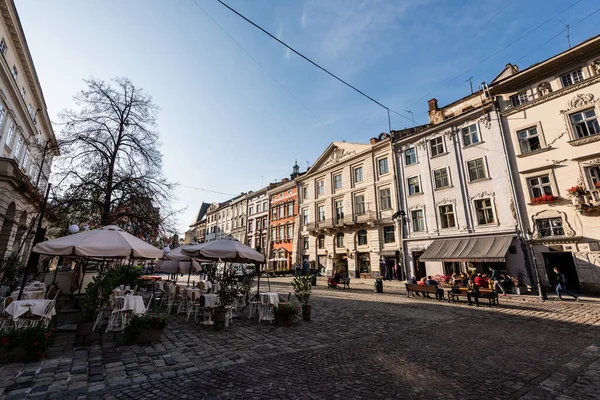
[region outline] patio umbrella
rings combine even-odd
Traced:
[[[248,246],[234,239],[223,239],[201,244],[186,246],[182,249],[182,253],[203,259],[216,261],[231,262],[263,263],[265,259],[262,254]]]
[[[187,261],[191,261],[192,257],[191,255],[185,254],[182,252],[184,248],[185,249],[195,245],[183,245],[185,246],[180,246],[173,249],[169,251],[169,253],[164,255],[165,260]]]
[[[126,232],[117,226],[113,225],[109,225],[99,229],[86,231],[80,233],[38,243],[34,246],[33,251],[41,254],[59,256],[76,256],[106,258],[134,258],[153,259],[160,258],[164,255],[161,250]]]

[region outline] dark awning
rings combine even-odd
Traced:
[[[454,239],[436,239],[419,258],[419,261],[455,261],[478,262],[504,262],[507,251],[513,239],[512,235],[500,236],[478,237]]]

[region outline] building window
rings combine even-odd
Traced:
[[[442,168],[434,171],[434,175],[435,189],[439,189],[451,186],[450,185],[450,183],[447,167]]]
[[[287,216],[290,217],[294,215],[294,204],[293,202],[289,202],[288,204],[287,202]]]
[[[12,75],[15,81],[17,79],[18,73],[17,69],[15,65],[13,65],[12,70]]]
[[[344,234],[342,233],[338,233],[336,236],[336,245],[339,249],[340,248],[344,247]]]
[[[286,228],[287,232],[287,239],[292,239],[293,235],[293,224],[288,224]]]
[[[309,187],[307,186],[303,186],[302,191],[302,197],[303,201],[309,199]]]
[[[412,178],[408,178],[407,183],[408,181],[408,194],[411,195],[421,193],[420,186],[419,177],[410,177]]]
[[[0,125],[1,125],[6,114],[6,110],[3,104],[0,103]]]
[[[550,178],[549,175],[545,175],[527,179],[528,182],[532,198],[536,198],[545,195],[553,195],[552,186],[550,182]]]
[[[536,127],[532,127],[524,130],[517,131],[517,135],[519,142],[522,155],[523,154],[538,150],[541,148],[540,140],[538,132]]]
[[[309,248],[309,238],[307,237],[303,237],[303,248],[304,250],[308,250]]]
[[[405,150],[404,154],[405,162],[406,165],[411,165],[417,163],[417,154],[416,149],[417,148],[413,147]]]
[[[261,211],[261,203],[258,203],[256,206],[256,213],[260,213]]]
[[[277,220],[277,212],[276,208],[273,208],[272,211],[272,220]]]
[[[317,181],[316,182],[316,188],[317,192],[316,193],[316,197],[318,197],[324,195],[325,191],[325,189],[324,180],[319,180]]]
[[[336,200],[335,202],[336,220],[336,224],[339,224],[343,222],[344,215],[343,200]]]
[[[30,153],[29,149],[26,149],[25,152],[21,165],[22,168],[26,168],[27,163],[29,159]]]
[[[249,220],[248,223],[248,230],[249,232],[253,232],[253,220]]]
[[[584,79],[583,77],[582,70],[581,68],[561,76],[560,77],[563,87],[567,87],[572,85],[583,80]]]
[[[321,222],[325,220],[325,206],[323,205],[318,205],[317,209],[318,211],[318,221]]]
[[[319,249],[323,249],[325,246],[325,237],[324,235],[320,235],[319,234],[317,244],[318,242],[318,247]]]
[[[521,92],[523,93],[519,93],[512,96],[510,96],[510,101],[512,106],[515,107],[528,102],[528,96],[526,92]]]
[[[431,155],[433,157],[443,154],[444,152],[443,138],[440,136],[429,141],[430,145]]]
[[[586,110],[570,115],[571,122],[576,138],[580,138],[593,135],[600,133],[600,126],[594,108]]]
[[[22,87],[21,92],[22,98],[25,99],[26,95],[26,91],[25,87]]]
[[[280,239],[278,240],[283,240],[285,237],[285,228],[282,224],[282,226],[279,226],[278,232],[279,234],[278,238]]]
[[[254,211],[253,206],[250,206],[249,209],[248,213],[250,214],[248,215],[253,215],[254,213]]]
[[[309,221],[309,210],[307,209],[303,209],[302,212],[302,219],[303,225],[308,225]]]
[[[336,191],[342,189],[342,176],[341,174],[337,174],[333,176],[334,180],[334,190]]]
[[[261,218],[257,218],[256,221],[256,227],[257,231],[261,231],[262,229],[262,220]]]
[[[593,167],[587,168],[587,170],[591,183],[591,187],[592,189],[596,188],[600,189],[600,168],[599,166],[595,166]]]
[[[263,212],[264,212],[268,211],[268,204],[265,200],[265,202],[263,202]]]
[[[389,173],[389,169],[388,160],[387,158],[383,158],[378,160],[379,175],[383,175]]]
[[[389,243],[394,243],[395,241],[395,233],[394,226],[385,226],[384,228],[383,226],[384,239],[384,243],[388,244]]]
[[[461,132],[462,137],[464,146],[469,146],[480,142],[479,134],[478,129],[476,124],[473,124],[469,126],[462,129]]]
[[[478,223],[479,225],[492,224],[495,222],[494,215],[492,207],[491,201],[488,197],[488,199],[475,200],[475,207],[477,215]]]
[[[471,182],[487,178],[485,166],[483,157],[478,159],[469,161],[467,163],[469,178]]]
[[[388,210],[392,208],[391,201],[391,192],[389,188],[383,188],[385,189],[380,189],[379,193],[380,197],[380,209],[383,210]]]
[[[358,245],[367,245],[368,243],[367,235],[367,231],[363,229],[359,231],[357,236],[358,238]]]
[[[355,198],[355,214],[358,215],[363,215],[366,213],[364,195],[356,195]]]
[[[277,229],[275,228],[271,228],[271,239],[272,241],[277,240]]]
[[[444,228],[452,228],[456,226],[454,213],[452,205],[441,205],[443,206],[439,206],[439,209],[441,221],[441,227]]]
[[[424,220],[423,210],[412,210],[411,213],[413,232],[421,232],[425,231],[425,227]]]
[[[23,140],[22,136],[19,135],[17,139],[17,142],[15,147],[14,156],[16,158],[18,158],[21,148]]]
[[[6,55],[7,50],[7,46],[6,42],[4,38],[3,37],[0,41],[0,52],[2,55]]]
[[[564,231],[562,222],[562,218],[555,218],[541,219],[537,220],[537,225],[540,238],[541,237],[564,236]]]
[[[362,182],[363,180],[363,168],[361,167],[358,167],[354,168],[354,182],[357,183]]]

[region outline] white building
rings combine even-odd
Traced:
[[[397,261],[396,256],[398,249],[398,232],[391,217],[397,208],[394,167],[389,136],[383,133],[377,138],[371,139],[371,144],[333,142],[306,173],[297,179],[299,196],[299,221],[298,254],[302,257],[298,262],[311,261],[329,276],[336,270],[343,275],[354,277],[367,277],[376,276],[383,270],[382,265],[389,265],[392,270]]]
[[[518,219],[514,212],[513,198],[505,156],[502,136],[499,123],[489,100],[484,100],[480,91],[439,109],[436,98],[429,101],[429,124],[411,129],[393,132],[398,169],[398,184],[404,218],[403,231],[403,253],[409,273],[417,279],[431,275],[446,275],[461,271],[488,272],[489,266],[507,270],[512,275],[516,275],[520,269],[524,275],[530,268],[525,263],[525,249],[517,239]]]
[[[247,195],[247,223],[246,244],[254,248],[260,247],[262,253],[267,254],[264,250],[268,243],[267,239],[269,224],[269,198],[267,194],[268,186],[255,192],[249,192]]]
[[[520,198],[519,208],[534,251],[536,267],[544,284],[553,284],[555,275],[552,269],[557,266],[568,277],[569,289],[600,292],[600,124],[598,118],[600,114],[600,36],[596,36],[564,52],[521,71],[511,64],[489,86],[490,95],[495,97],[502,115],[503,129],[509,145],[509,158],[513,161],[514,179]],[[581,196],[569,197],[569,188],[579,188]]]
[[[246,243],[246,231],[247,221],[246,217],[247,207],[247,197],[245,193],[231,200],[229,205],[231,212],[231,235],[237,240],[243,243]]]

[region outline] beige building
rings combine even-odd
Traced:
[[[242,193],[241,195],[231,200],[229,207],[230,207],[231,211],[231,236],[242,243],[246,243],[246,225],[247,197],[245,193]]]
[[[477,92],[440,108],[436,99],[429,100],[429,125],[393,132],[398,168],[398,183],[402,209],[405,215],[403,229],[403,251],[408,273],[418,279],[428,276],[449,275],[455,272],[489,272],[490,266],[515,276],[520,271],[525,275],[530,266],[525,264],[526,247],[517,239],[519,221],[514,211],[514,203],[499,121],[492,109],[492,101],[483,98],[483,92]]]
[[[514,167],[514,180],[521,195],[519,207],[522,211],[525,228],[531,241],[537,269],[544,284],[554,283],[553,267],[559,267],[568,279],[570,289],[600,292],[600,125],[598,119],[600,115],[600,35],[522,71],[511,64],[489,85],[489,92],[497,101],[502,118],[504,134],[509,141],[509,155]],[[580,195],[571,196],[568,191],[577,191]]]
[[[299,228],[297,258],[295,262],[313,261],[325,274],[330,275],[335,271],[351,277],[368,277],[379,274],[383,265],[388,264],[393,268],[397,261],[396,254],[398,247],[398,232],[391,218],[397,207],[394,167],[389,135],[383,133],[377,138],[371,139],[371,144],[363,144],[340,142],[333,142],[307,172],[297,179],[299,198]]]
[[[265,250],[268,246],[268,237],[267,239],[269,225],[268,221],[269,217],[269,198],[267,194],[268,186],[257,191],[248,193],[247,198],[247,223],[246,244],[254,249],[260,247],[261,253],[266,254]]]
[[[32,237],[26,233],[40,206],[48,180],[53,156],[57,155],[56,142],[41,87],[17,12],[13,0],[0,0],[0,237],[0,258],[10,253],[20,251],[21,255],[27,255]]]

